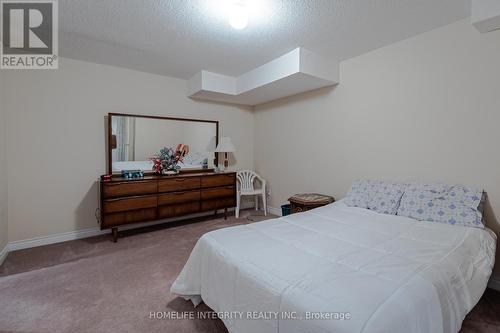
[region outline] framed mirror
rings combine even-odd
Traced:
[[[213,169],[217,164],[217,154],[213,152],[218,143],[219,129],[218,121],[194,119],[136,115],[115,113],[108,113],[108,174],[121,173],[122,170],[140,170],[146,173],[153,172],[153,163],[151,159],[164,148],[171,148],[175,150],[181,145],[186,153],[176,166],[181,171],[192,171]]]

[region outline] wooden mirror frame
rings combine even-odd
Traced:
[[[112,132],[112,117],[115,116],[145,118],[163,120],[185,121],[194,122],[212,123],[216,125],[216,147],[219,142],[219,121],[199,119],[185,118],[171,117],[153,116],[133,114],[117,113],[108,113],[107,126],[107,133],[106,137],[107,139],[106,145],[108,150],[107,153],[107,157],[108,161],[107,166],[108,174],[113,176],[112,165],[112,147],[113,143]],[[214,152],[215,156],[214,163],[215,163],[215,167],[218,166],[218,153]],[[194,169],[184,172],[195,171],[203,171],[208,169]],[[144,171],[148,174],[153,173],[152,169],[151,171]]]

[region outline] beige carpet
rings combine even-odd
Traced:
[[[192,304],[168,293],[170,286],[185,262],[197,239],[207,231],[263,219],[263,217],[246,217],[256,213],[250,210],[244,212],[238,221],[233,216],[226,221],[221,218],[200,219],[195,223],[168,227],[158,227],[122,233],[118,243],[112,243],[109,236],[101,236],[14,252],[10,254],[0,269],[0,332],[176,332],[226,332],[222,322],[216,319],[197,319],[198,315],[194,314],[195,319],[181,318],[195,311],[204,313],[210,310],[203,305],[194,310]],[[488,290],[480,303],[466,319],[462,332],[500,332],[500,293]],[[163,312],[179,314],[177,319],[161,319]]]

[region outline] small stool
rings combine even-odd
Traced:
[[[319,207],[329,204],[334,202],[336,200],[331,196],[313,193],[307,193],[303,194],[296,194],[288,199],[291,205],[291,214],[310,210]]]

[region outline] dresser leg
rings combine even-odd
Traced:
[[[226,207],[224,210],[224,219],[227,220],[227,211],[228,211]]]
[[[118,229],[117,227],[113,227],[112,230],[112,232],[113,242],[116,243],[118,238]]]

